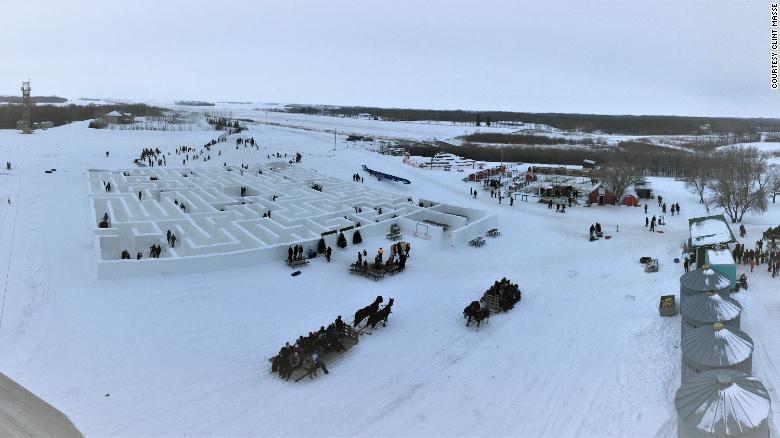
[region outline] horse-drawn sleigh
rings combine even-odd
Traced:
[[[467,320],[466,327],[474,320],[479,328],[483,320],[487,321],[492,313],[506,312],[514,307],[514,305],[522,299],[522,293],[519,289],[518,285],[511,282],[504,277],[500,281],[496,281],[483,295],[479,301],[473,301],[463,310],[463,316]]]

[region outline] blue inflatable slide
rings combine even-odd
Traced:
[[[380,181],[383,179],[400,182],[404,184],[411,184],[411,182],[407,179],[388,174],[370,169],[366,165],[362,165],[363,170],[367,172],[371,175],[377,177]]]

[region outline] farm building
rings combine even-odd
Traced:
[[[644,181],[639,181],[634,184],[635,191],[638,198],[643,199],[653,199],[652,189],[649,182],[642,180]]]
[[[732,289],[736,288],[736,278],[737,280],[736,266],[731,253],[728,247],[724,245],[722,248],[709,249],[705,251],[705,263],[713,270],[720,273],[730,280],[730,285]]]
[[[721,323],[716,323],[710,326],[705,326],[688,331],[681,341],[682,359],[682,381],[697,374],[714,369],[730,369],[747,373],[752,373],[752,358],[754,343],[750,336],[740,330],[728,327]]]
[[[682,317],[681,336],[683,337],[688,331],[720,322],[729,328],[740,329],[740,318],[742,310],[742,306],[735,299],[728,297],[723,297],[714,292],[708,292],[687,298],[680,308]]]
[[[131,113],[126,113],[115,110],[104,115],[104,119],[107,123],[116,124],[129,124],[134,123],[135,119]]]
[[[771,405],[770,395],[765,386],[756,378],[746,373],[728,370],[715,370],[702,373],[684,380],[675,397],[675,405],[678,417],[678,436],[715,437],[770,437],[768,421]]]
[[[595,160],[585,159],[582,164],[583,169],[596,169],[597,165],[597,163]]]
[[[639,205],[639,201],[637,197],[629,194],[630,195],[625,195],[622,202],[623,205],[634,207],[638,207]]]
[[[694,259],[699,267],[703,266],[706,262],[706,251],[710,249],[721,249],[723,245],[736,242],[735,238],[728,223],[722,214],[716,215],[692,218],[688,219],[689,225],[690,236],[688,244],[689,252],[694,253]]]
[[[604,184],[600,182],[595,185],[591,190],[588,195],[588,201],[590,204],[605,205],[614,205],[616,202],[616,198],[613,192],[607,189]]]
[[[680,298],[682,306],[688,298],[707,292],[714,292],[719,294],[725,298],[729,297],[731,288],[729,279],[718,272],[711,269],[697,269],[684,274],[680,278]]]

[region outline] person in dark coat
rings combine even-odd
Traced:
[[[326,249],[325,255],[326,257],[327,262],[330,262],[331,258],[332,250],[332,248],[328,246]]]

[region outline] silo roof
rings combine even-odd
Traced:
[[[753,349],[753,342],[749,335],[739,330],[723,326],[721,323],[696,328],[690,331],[682,338],[681,345],[683,354],[686,359],[696,364],[711,367],[726,367],[741,363],[751,356]]]
[[[680,283],[683,288],[698,291],[716,291],[730,288],[731,284],[730,280],[722,274],[706,266],[705,268],[699,269],[683,274],[680,278]]]
[[[737,301],[730,297],[725,298],[715,293],[704,293],[687,299],[683,302],[680,309],[683,316],[692,320],[707,323],[714,323],[724,321],[730,321],[738,317],[742,311],[742,307]]]
[[[770,408],[770,399],[767,389],[758,379],[747,374],[732,370],[712,370],[687,378],[676,393],[675,404],[679,419],[694,429],[715,436],[730,436],[743,434],[761,427],[768,419]]]

